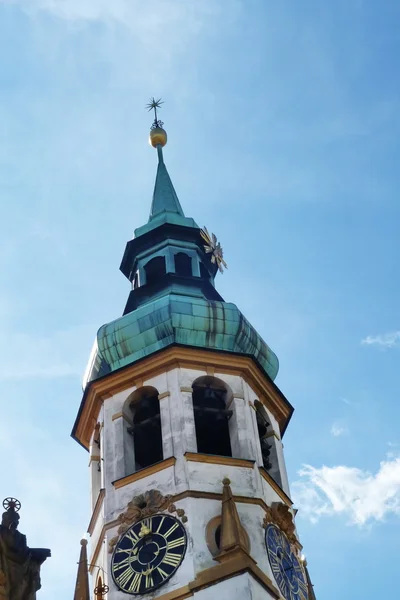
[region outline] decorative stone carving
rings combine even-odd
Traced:
[[[171,513],[176,512],[177,516],[180,517],[183,523],[187,522],[187,518],[183,509],[177,509],[172,502],[172,495],[163,495],[158,490],[152,489],[140,495],[136,496],[129,502],[125,511],[119,515],[118,520],[120,524],[118,531],[118,535],[112,538],[109,543],[109,553],[112,553],[115,546],[120,536],[128,530],[131,525],[142,519],[167,510]]]
[[[19,518],[18,511],[21,504],[13,498],[8,498],[2,503],[7,512],[3,513],[0,528],[0,600],[36,600],[36,592],[41,588],[40,577],[40,566],[51,554],[49,549],[32,549],[27,546],[26,537],[18,531]]]
[[[287,505],[281,502],[274,502],[271,506],[267,508],[263,524],[264,529],[268,524],[272,523],[278,526],[285,534],[291,544],[298,545],[298,541],[295,532],[295,526],[292,513]]]

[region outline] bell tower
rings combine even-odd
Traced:
[[[297,536],[281,440],[294,410],[274,382],[278,369],[278,358],[234,304],[224,301],[214,286],[215,276],[226,267],[222,249],[215,235],[184,214],[164,161],[163,151],[168,138],[157,112],[163,102],[153,99],[149,105],[155,116],[150,132],[150,142],[159,157],[149,222],[135,230],[134,238],[127,243],[120,268],[132,287],[122,316],[99,328],[85,376],[83,397],[72,435],[89,453],[92,516],[89,524],[90,548],[87,561],[91,578],[90,590],[78,599],[126,600],[127,595],[165,600],[258,599],[311,600],[315,598]]]

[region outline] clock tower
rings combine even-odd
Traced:
[[[72,435],[89,453],[92,516],[89,525],[90,553],[83,540],[75,600],[126,600],[128,595],[163,600],[181,600],[194,597],[198,600],[267,600],[311,600],[315,599],[297,535],[281,441],[294,409],[274,382],[278,371],[278,358],[236,306],[224,300],[213,285],[217,273],[226,267],[218,239],[184,213],[166,167],[163,152],[168,137],[156,113],[162,101],[152,99],[149,107],[156,115],[150,133],[150,142],[157,152],[158,164],[149,222],[135,230],[134,238],[127,243],[120,268],[132,287],[122,316],[99,328],[85,376],[83,397]],[[91,584],[87,584],[86,563],[89,569]]]

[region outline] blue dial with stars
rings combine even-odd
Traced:
[[[274,577],[282,594],[286,600],[308,600],[308,587],[303,569],[285,534],[276,525],[270,524],[266,526],[265,535],[265,541],[269,560]]]

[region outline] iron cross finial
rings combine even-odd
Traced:
[[[155,115],[153,126],[154,126],[162,127],[163,123],[162,122],[158,120],[157,113],[157,108],[161,108],[161,105],[165,102],[160,98],[156,100],[153,96],[149,102],[146,106],[149,112],[153,110],[154,110],[154,117]]]

